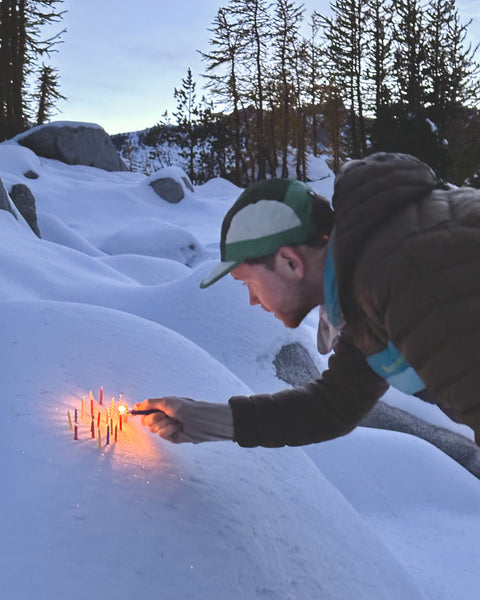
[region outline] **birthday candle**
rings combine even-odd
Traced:
[[[107,424],[106,442],[107,445],[111,444],[110,443],[109,439],[110,437],[110,428]]]
[[[99,404],[102,405],[103,403],[103,387],[100,387],[99,398]]]
[[[116,443],[117,441],[117,425],[115,425],[114,440]]]
[[[75,408],[74,413],[74,421],[76,425],[78,422],[78,410],[79,409]]]
[[[111,401],[111,413],[113,414],[115,402],[115,397],[113,397]]]
[[[94,418],[92,415],[91,426],[91,435],[94,440],[95,437],[95,431]]]
[[[113,419],[111,416],[110,423],[110,429],[113,435]]]
[[[90,402],[91,411],[91,415],[93,418],[94,414],[94,402],[92,398]]]
[[[71,416],[70,411],[68,411],[68,418],[70,430],[73,430],[73,428]]]
[[[120,414],[119,417],[119,430],[122,431],[123,429],[122,424],[123,426],[123,421],[122,414]]]
[[[101,438],[101,431],[99,427],[98,430],[98,446],[100,449],[102,445]]]
[[[100,427],[100,422],[101,414],[99,410],[98,412],[97,423],[97,427]]]
[[[74,440],[78,440],[78,425],[75,424],[74,429]]]

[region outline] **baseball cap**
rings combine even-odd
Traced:
[[[238,265],[250,258],[258,258],[274,253],[284,245],[299,245],[312,239],[318,232],[317,224],[312,220],[312,201],[316,194],[307,184],[293,179],[275,179],[255,182],[245,189],[225,216],[222,224],[220,246],[221,261],[200,283],[200,288],[206,288],[227,274]]]

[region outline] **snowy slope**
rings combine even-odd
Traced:
[[[270,315],[249,306],[246,290],[229,277],[205,291],[197,285],[217,257],[220,221],[240,190],[226,181],[212,180],[174,206],[162,201],[139,173],[114,173],[37,158],[30,150],[8,143],[0,144],[0,176],[8,190],[14,183],[27,183],[36,198],[42,240],[33,235],[23,222],[0,210],[0,363],[2,367],[4,417],[0,425],[2,448],[0,458],[6,481],[1,493],[2,597],[18,600],[62,598],[127,599],[134,597],[171,599],[379,600],[390,599],[474,600],[478,559],[480,483],[439,451],[410,436],[360,429],[343,439],[306,448],[243,449],[230,442],[174,446],[152,435],[131,417],[117,440],[108,445],[91,439],[89,409],[79,423],[79,440],[74,441],[68,418],[93,389],[97,411],[100,385],[108,400],[121,394],[129,403],[168,393],[225,403],[232,394],[278,390],[286,385],[275,377],[272,360],[283,344],[298,340],[310,349],[319,369],[324,364],[314,351],[313,315],[296,331],[287,330]],[[329,196],[332,178],[318,179],[314,189]],[[26,180],[22,174],[30,168],[40,174],[37,180]]]

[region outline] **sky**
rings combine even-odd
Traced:
[[[209,51],[210,29],[219,7],[226,4],[220,0],[179,0],[173,1],[135,0],[64,0],[61,7],[68,12],[54,29],[68,28],[58,52],[52,56],[52,63],[59,68],[61,92],[69,99],[58,103],[59,113],[52,118],[58,120],[93,122],[99,124],[110,134],[144,129],[157,123],[166,109],[171,114],[175,108],[174,89],[180,87],[189,67],[196,82],[197,99],[201,98],[205,65],[197,51]],[[457,0],[462,23],[474,18],[470,29],[473,40],[480,41],[480,3],[476,0]],[[315,10],[328,10],[328,0],[305,0],[306,18]]]
[[[219,177],[187,192],[181,178],[185,174],[172,166],[154,177],[173,176],[184,188],[185,198],[171,205],[154,193],[150,178],[138,172],[114,172],[42,158],[13,141],[0,143],[0,178],[8,192],[14,184],[27,183],[35,198],[41,238],[36,237],[20,215],[0,210],[0,365],[3,370],[0,469],[0,577],[4,598],[49,600],[53,598],[119,600],[137,598],[245,600],[478,600],[480,481],[438,449],[415,436],[361,427],[341,439],[305,447],[244,449],[232,442],[173,445],[150,433],[132,416],[107,444],[106,410],[112,406],[116,426],[120,393],[129,406],[148,397],[170,394],[223,403],[232,395],[271,392],[287,387],[276,377],[273,360],[284,344],[301,343],[321,371],[327,363],[315,350],[317,315],[312,313],[297,330],[288,329],[271,314],[249,304],[247,288],[228,276],[204,291],[198,285],[218,259],[218,234],[222,218],[241,190]],[[436,407],[390,389],[382,400],[473,439],[470,429],[453,423]],[[311,183],[316,191],[330,197],[334,181],[331,176]],[[100,443],[91,437],[91,407],[96,421],[100,411]],[[69,423],[77,412],[77,441]],[[24,178],[28,169],[37,173],[37,179]],[[325,176],[325,163],[317,171]]]

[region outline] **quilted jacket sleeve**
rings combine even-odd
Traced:
[[[389,385],[370,368],[363,355],[353,344],[350,334],[344,332],[337,343],[334,354],[329,358],[329,368],[323,373],[321,378],[302,388],[288,389],[272,394],[263,394],[232,397],[229,402],[232,409],[234,422],[234,440],[244,447],[264,446],[269,447],[293,446],[302,445],[323,441],[344,435],[351,431],[373,407],[380,396],[384,394]]]

